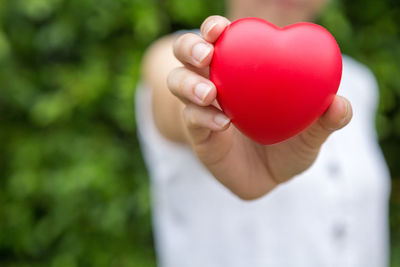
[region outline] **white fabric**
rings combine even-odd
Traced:
[[[354,115],[348,126],[330,136],[323,146],[315,163],[310,169],[256,201],[242,201],[223,186],[207,171],[187,146],[168,141],[157,130],[152,119],[151,102],[151,90],[143,85],[137,86],[136,99],[136,115],[141,146],[151,178],[154,232],[159,266],[166,267],[259,267],[264,266],[345,267],[388,267],[389,246],[388,229],[388,199],[390,191],[390,176],[378,143],[374,122],[378,101],[378,89],[374,77],[368,69],[348,57],[343,56],[343,75],[338,94],[347,97],[352,103]]]

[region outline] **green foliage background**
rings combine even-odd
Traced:
[[[151,231],[150,206],[147,175],[136,138],[133,104],[133,96],[140,69],[140,62],[144,49],[159,36],[181,28],[197,28],[205,17],[212,14],[223,14],[223,1],[210,0],[0,0],[0,266],[156,266]],[[335,0],[318,22],[327,27],[336,37],[343,51],[368,65],[377,76],[381,94],[379,111],[376,122],[381,144],[393,176],[393,194],[391,202],[391,220],[392,266],[400,266],[400,189],[397,182],[400,177],[400,41],[400,5],[398,0]]]

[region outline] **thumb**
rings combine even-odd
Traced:
[[[347,125],[350,121],[353,114],[351,104],[347,99],[341,96],[336,95],[334,99],[329,107],[322,116],[300,135],[302,141],[310,148],[315,149],[319,149],[331,133],[342,128]]]

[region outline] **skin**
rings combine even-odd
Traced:
[[[287,181],[306,170],[313,164],[323,144],[329,136],[349,123],[352,116],[351,102],[338,95],[324,114],[307,129],[298,135],[278,144],[267,146],[263,146],[251,140],[238,131],[221,110],[216,100],[217,90],[209,79],[208,69],[213,53],[213,44],[225,28],[231,22],[226,18],[219,16],[210,16],[201,25],[201,36],[190,33],[178,37],[168,36],[156,41],[148,50],[143,61],[143,79],[153,91],[152,96],[152,105],[155,124],[162,135],[172,141],[188,145],[215,178],[239,197],[246,200],[256,199],[268,193],[282,183]],[[281,26],[301,21],[310,21],[322,10],[326,1],[322,0],[232,0],[227,2],[229,17],[235,19],[248,16],[259,16]]]

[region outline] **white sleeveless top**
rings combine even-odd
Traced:
[[[374,122],[378,101],[378,89],[374,77],[367,68],[344,55],[342,81],[338,93],[351,101],[354,114],[352,120],[348,126],[331,135],[321,149],[319,156],[311,168],[256,201],[244,201],[238,198],[216,180],[200,162],[188,146],[171,142],[158,133],[153,120],[151,105],[151,89],[140,83],[137,88],[135,101],[138,136],[151,179],[153,226],[159,267],[259,267],[263,266],[282,267],[292,266],[317,267],[381,267],[388,266],[389,252],[388,217],[388,200],[390,192],[390,176],[378,143]]]

